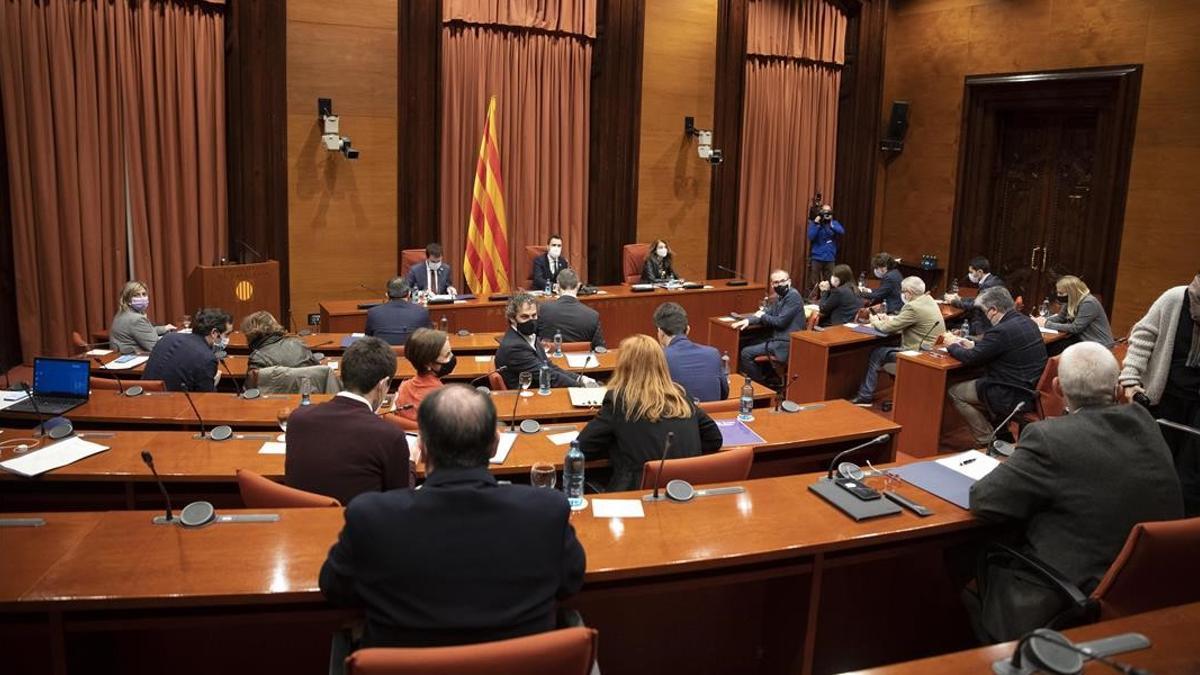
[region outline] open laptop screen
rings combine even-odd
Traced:
[[[88,361],[83,360],[35,357],[33,390],[36,395],[86,399],[88,395],[90,366]]]

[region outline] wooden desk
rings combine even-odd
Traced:
[[[449,337],[452,350],[458,354],[495,354],[502,332],[491,332],[471,333],[463,337],[451,331]],[[345,349],[342,345],[343,340],[352,334],[348,332],[336,333],[318,332],[300,338],[311,350],[331,354],[341,354]],[[244,334],[239,331],[235,331],[230,334],[230,340],[227,350],[230,354],[248,355],[250,351]]]
[[[1075,644],[1130,632],[1142,633],[1152,642],[1148,649],[1123,653],[1108,658],[1160,675],[1172,673],[1184,674],[1200,672],[1200,644],[1195,639],[1200,633],[1200,602],[1130,616],[1064,631],[1065,635]],[[991,664],[997,660],[1011,658],[1016,646],[1016,641],[894,665],[857,672],[861,675],[931,675],[991,672]],[[1102,664],[1092,661],[1082,672],[1094,674],[1116,672]]]
[[[597,310],[601,316],[601,323],[606,340],[612,346],[617,346],[620,340],[630,335],[640,333],[653,335],[655,331],[652,316],[658,305],[668,301],[680,303],[691,317],[706,317],[735,311],[742,312],[756,309],[765,289],[763,284],[732,287],[726,285],[727,279],[704,282],[712,288],[685,290],[667,290],[659,288],[651,292],[634,293],[628,285],[600,286],[601,294],[579,297],[580,301]],[[482,297],[465,301],[429,307],[431,319],[438,325],[442,316],[446,316],[451,332],[466,328],[473,332],[502,330],[508,325],[504,315],[507,301],[491,302]],[[326,300],[319,303],[322,320],[321,332],[359,332],[364,329],[366,310],[357,308],[359,304],[378,301],[374,299],[352,299],[348,300]]]
[[[791,383],[787,398],[796,402],[840,398],[850,399],[855,396],[865,373],[871,352],[889,339],[859,332],[841,324],[820,330],[795,331],[791,334],[787,376],[786,382]],[[899,341],[892,336],[891,341]]]

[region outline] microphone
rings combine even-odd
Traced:
[[[1118,672],[1130,675],[1148,675],[1150,671],[1106,658],[1110,655],[1150,647],[1150,642],[1145,636],[1138,633],[1127,633],[1075,645],[1064,635],[1054,630],[1040,628],[1020,638],[1010,659],[1001,659],[993,663],[993,672],[1003,675],[1015,675],[1026,672],[1031,666],[1036,670],[1054,673],[1061,672],[1079,672],[1087,660],[1094,660]],[[1050,649],[1040,648],[1034,643],[1037,639],[1054,646]],[[1029,664],[1022,663],[1027,659]]]
[[[403,411],[415,408],[415,404],[404,404],[396,407],[392,410],[387,411],[383,412],[378,412],[377,415],[381,417],[387,415],[397,414]]]
[[[1200,436],[1200,429],[1165,419],[1160,418],[1155,420],[1158,424],[1168,428],[1198,436]]]
[[[39,420],[38,430],[39,436],[48,436],[53,440],[59,440],[73,433],[73,424],[66,417],[56,416],[48,420],[38,406],[36,397],[28,382],[23,381],[18,384],[26,394]]]
[[[792,376],[791,380],[782,388],[778,394],[774,412],[779,413],[781,410],[788,413],[794,413],[800,411],[800,405],[788,399],[787,398],[787,393],[790,388],[799,378],[799,373]]]
[[[356,285],[361,289],[373,293],[386,295],[386,293],[383,293],[377,289],[371,288],[362,283]]]
[[[521,398],[521,390],[515,390],[514,402],[510,418],[509,432],[515,432],[516,428],[516,424],[515,415],[518,404]]]
[[[132,397],[142,394],[144,390],[139,384],[125,389],[121,379],[115,370],[104,368],[105,365],[99,356],[94,356],[92,360],[103,369],[111,371],[113,378],[118,385],[118,396],[122,395]]]
[[[228,425],[219,425],[213,428],[212,432],[208,434],[205,433],[204,422],[200,413],[191,396],[187,385],[181,383],[181,389],[194,413],[198,422],[200,429],[200,434],[196,437],[202,439],[206,438],[218,441],[226,440],[232,436],[232,428]]]
[[[995,427],[989,435],[989,439],[985,445],[985,449],[990,455],[993,449],[998,453],[1006,457],[1010,456],[1015,448],[1014,444],[1004,441],[997,440],[996,437],[1000,430],[1006,427],[1013,417],[1021,411],[1026,405],[1026,401],[1019,401],[1006,418],[997,426]]]
[[[735,278],[726,282],[726,286],[744,286],[748,285],[748,281],[744,279],[743,275],[738,271],[721,265],[717,265],[717,269],[726,272],[733,274]]]
[[[655,476],[654,489],[652,495],[643,496],[643,501],[658,501],[662,499],[659,492],[662,470],[674,439],[674,432],[668,432],[664,443],[663,452]]]
[[[141,458],[151,471],[154,477],[165,502],[165,520],[169,522],[174,520],[172,506],[169,494],[164,485],[156,470],[151,452],[147,450],[141,450]]]
[[[243,240],[239,238],[238,243],[241,248],[252,253],[255,257],[256,261],[264,260],[264,256],[251,246]],[[243,265],[246,262],[243,256]]]
[[[299,336],[304,337],[312,334],[311,329],[305,328],[297,331],[294,313],[289,309],[289,322],[293,333]]]
[[[150,469],[165,500],[165,516],[157,516],[152,519],[152,523],[157,525],[177,523],[188,528],[193,528],[205,525],[217,519],[214,506],[208,501],[197,501],[189,503],[182,509],[178,518],[174,518],[169,494],[155,468],[152,454],[147,450],[142,450],[141,455],[142,460]],[[222,516],[221,521],[269,522],[273,519],[269,516],[246,515],[242,516]],[[279,516],[274,516],[273,520],[277,520]]]
[[[889,438],[889,434],[882,434],[865,442],[841,452],[834,456],[830,463],[829,469],[827,475],[827,480],[832,480],[834,476],[834,469],[846,455],[853,453],[861,449],[874,445],[887,442]]]
[[[477,383],[490,377],[491,374],[505,371],[509,367],[506,365],[502,365],[485,374],[478,376],[470,381],[469,386],[478,386]]]
[[[227,352],[221,351],[216,353],[219,362],[227,374],[237,390],[237,396],[244,399],[255,399],[259,397],[262,392],[257,388],[244,389],[239,380],[235,378],[226,360],[228,356]]]

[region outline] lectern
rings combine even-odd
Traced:
[[[223,265],[219,266],[199,265],[189,275],[186,286],[186,299],[190,312],[206,307],[219,307],[231,313],[235,327],[239,325],[242,318],[251,313],[262,310],[268,311],[279,320],[283,320],[280,314],[280,275],[278,262],[272,260],[259,263]]]

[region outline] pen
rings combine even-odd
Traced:
[[[973,457],[963,461],[958,465],[961,466],[965,466],[975,461],[976,461],[977,458]]]

